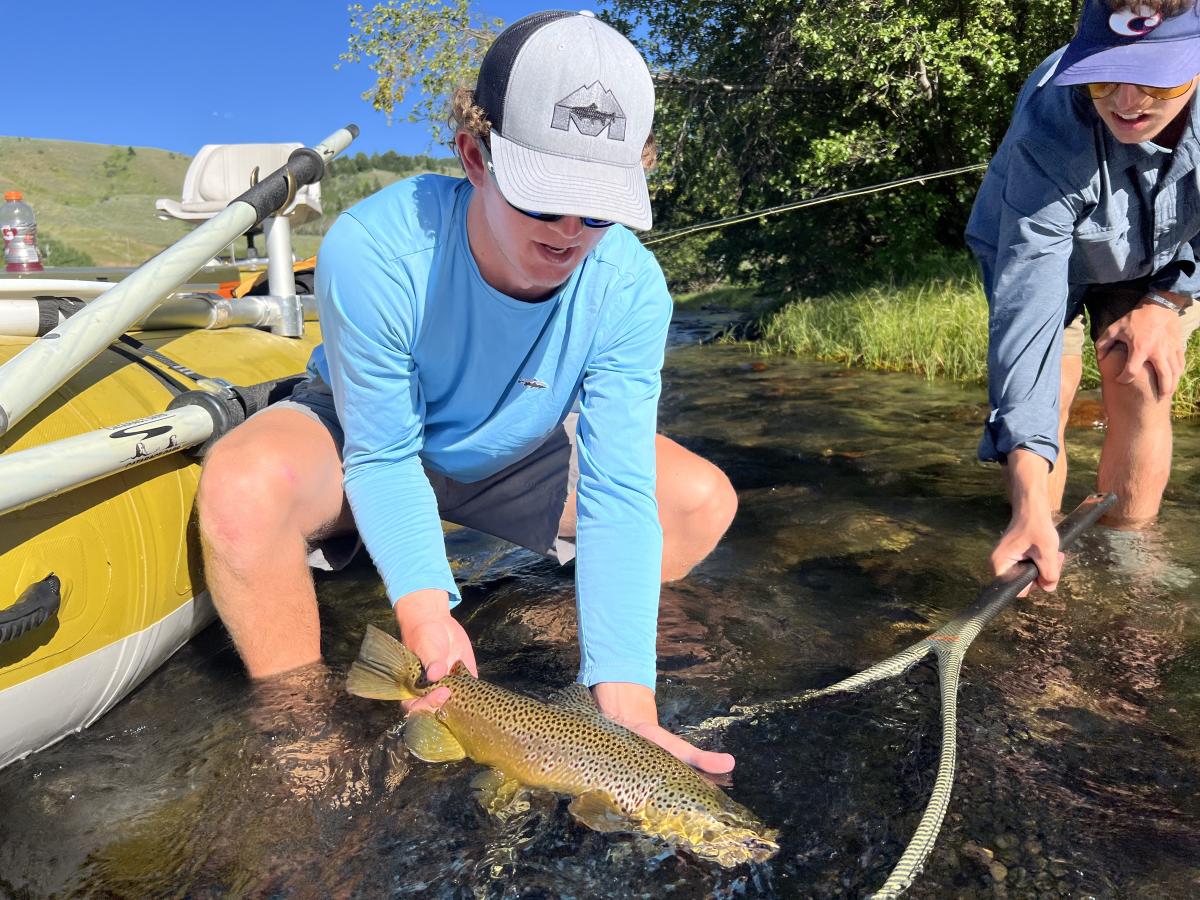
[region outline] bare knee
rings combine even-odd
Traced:
[[[736,513],[738,503],[736,492],[728,478],[717,466],[660,436],[658,484],[658,498],[665,531],[677,528],[693,536],[710,535],[714,544],[728,528]]]
[[[335,445],[322,426],[312,421],[298,423],[282,418],[277,429],[257,420],[239,427],[214,445],[203,463],[196,501],[201,537],[211,546],[254,545],[263,540],[295,534],[306,538],[343,517],[345,503],[341,483],[341,468]]]
[[[243,448],[218,442],[211,450],[203,464],[196,500],[200,533],[207,542],[224,544],[241,542],[258,535],[277,532],[289,518],[288,511],[295,503],[290,490],[295,485],[294,472],[289,471],[287,460],[273,455],[240,452]]]
[[[1102,379],[1102,393],[1105,412],[1110,418],[1117,417],[1127,420],[1153,419],[1169,415],[1171,400],[1170,394],[1160,396],[1158,382],[1149,365],[1144,365],[1129,384],[1117,380],[1126,366],[1127,354],[1123,345],[1115,345],[1105,357],[1097,362]]]
[[[689,507],[689,517],[706,531],[711,532],[718,538],[728,529],[736,514],[738,503],[737,494],[726,474],[714,465],[706,463],[705,467],[698,473],[689,487],[690,500]]]

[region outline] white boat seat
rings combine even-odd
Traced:
[[[274,144],[211,144],[202,146],[189,166],[184,179],[181,199],[161,198],[156,201],[156,215],[163,219],[177,219],[194,223],[212,218],[250,187],[252,170],[257,166],[261,180],[284,164],[292,151],[303,146],[299,143],[278,143]],[[296,227],[321,216],[320,182],[300,187],[293,202],[281,213],[290,218],[292,226]]]

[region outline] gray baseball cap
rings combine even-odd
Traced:
[[[624,36],[589,13],[550,11],[529,15],[505,29],[488,50],[480,71],[474,98],[491,123],[491,151],[499,190],[510,204],[529,211],[607,219],[644,231],[652,226],[652,216],[641,152],[653,124],[654,90],[649,70],[637,50]]]

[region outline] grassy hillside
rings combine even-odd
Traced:
[[[154,201],[160,197],[178,197],[189,158],[183,155],[150,148],[132,148],[74,142],[0,137],[0,189],[22,191],[37,215],[39,232],[91,256],[98,265],[136,265],[188,232],[183,223],[159,221],[154,214]]]
[[[36,212],[40,235],[90,256],[97,265],[137,265],[181,237],[190,229],[182,222],[160,220],[155,216],[154,203],[159,197],[179,198],[190,156],[156,149],[0,136],[0,191],[21,190]],[[324,219],[297,235],[294,244],[298,257],[315,253],[325,226],[343,209],[370,192],[416,171],[393,172],[382,169],[339,173],[336,168],[323,187]],[[458,172],[457,160],[447,160],[428,167],[451,175]],[[256,246],[266,249],[261,236]]]

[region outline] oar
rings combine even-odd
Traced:
[[[325,164],[357,137],[358,127],[350,125],[333,133],[314,148],[295,149],[285,165],[251,187],[223,211],[150,260],[83,309],[34,342],[0,368],[0,437],[110,344],[149,313],[219,251],[251,227],[289,204],[299,187],[320,180]]]

